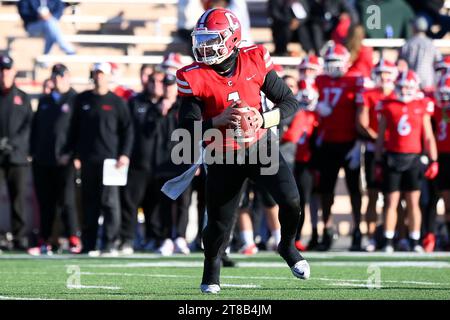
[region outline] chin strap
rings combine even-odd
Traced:
[[[263,113],[262,115],[263,117],[263,128],[269,128],[275,126],[277,126],[280,122],[281,117],[280,114],[280,110],[277,108],[275,108],[271,110]]]

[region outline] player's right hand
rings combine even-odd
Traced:
[[[329,106],[329,104],[323,101],[319,101],[317,105],[317,112],[318,112],[320,116],[324,117],[328,117],[332,113],[333,109]]]
[[[238,125],[239,123],[240,118],[240,114],[238,110],[237,110],[232,106],[227,108],[226,108],[223,112],[212,119],[213,123],[213,127],[218,127],[231,126],[233,127]]]

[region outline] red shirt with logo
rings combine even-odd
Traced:
[[[356,108],[363,104],[362,94],[362,90],[364,86],[364,78],[357,76],[350,76],[346,75],[339,78],[333,78],[327,75],[321,75],[317,77],[316,82],[319,92],[319,101],[327,103],[332,109],[332,113],[326,117],[321,117],[321,122],[319,128],[319,134],[324,142],[340,143],[351,142],[355,140],[357,135],[356,130]]]

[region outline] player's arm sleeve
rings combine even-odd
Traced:
[[[271,69],[267,74],[261,89],[267,97],[270,100],[276,105],[272,110],[263,113],[264,122],[263,127],[268,128],[278,125],[281,120],[289,117],[295,114],[298,109],[298,103],[290,89],[281,78],[279,78],[275,71]]]
[[[202,134],[207,130],[212,128],[212,119],[209,119],[202,121],[202,116],[203,104],[200,100],[193,96],[180,96],[180,103],[179,118],[178,127],[186,129],[192,134],[194,134],[195,124],[201,124]]]

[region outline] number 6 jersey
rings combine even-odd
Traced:
[[[423,121],[424,116],[433,114],[434,110],[434,104],[430,99],[426,98],[405,103],[395,99],[390,98],[382,101],[376,109],[384,116],[386,122],[385,147],[386,151],[398,153],[410,153],[421,154],[423,147],[422,141],[423,133]]]

